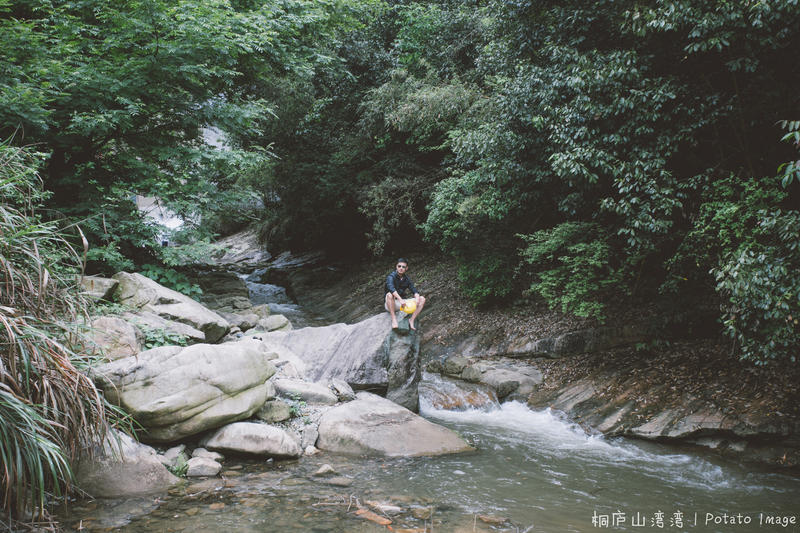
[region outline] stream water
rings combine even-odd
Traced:
[[[517,532],[658,531],[738,532],[800,530],[787,516],[800,521],[800,479],[723,459],[711,453],[644,442],[587,435],[579,426],[547,410],[534,411],[517,401],[498,405],[488,394],[476,401],[475,390],[465,390],[437,376],[426,374],[421,387],[421,414],[462,434],[477,450],[472,454],[427,458],[379,459],[320,454],[279,462],[228,457],[221,477],[189,482],[160,497],[75,502],[61,515],[62,523],[71,530],[115,530],[129,532],[359,532],[388,531],[387,527],[370,522],[355,513],[359,507],[375,501],[396,507],[387,511],[393,531],[444,532],[512,531]],[[334,479],[316,477],[312,474],[326,462],[339,472]],[[482,407],[448,411],[435,406],[465,404],[467,400]]]

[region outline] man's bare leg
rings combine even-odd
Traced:
[[[391,317],[392,323],[392,328],[394,329],[398,328],[398,324],[396,316],[394,296],[390,293],[386,293],[385,298],[385,307],[389,312]]]
[[[416,318],[423,308],[426,300],[424,296],[419,296],[419,302],[417,305],[415,310],[409,320],[409,326],[411,330],[416,330],[415,325],[414,327],[414,322]]]

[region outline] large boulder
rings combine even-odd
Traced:
[[[290,331],[278,331],[262,335],[265,342],[287,347],[305,363],[305,375],[311,381],[328,382],[334,379],[341,379],[357,389],[373,388],[386,390],[389,398],[416,412],[418,405],[418,385],[421,375],[419,360],[419,336],[408,330],[407,318],[402,318],[399,332],[393,332],[388,313],[384,313],[355,324],[337,324],[321,327],[311,327]]]
[[[119,283],[114,293],[114,297],[123,304],[139,309],[152,312],[166,319],[186,324],[204,333],[206,343],[212,343],[218,341],[226,334],[230,327],[229,323],[219,315],[187,296],[176,291],[164,287],[153,280],[137,273],[120,272],[113,276]]]
[[[109,316],[95,318],[91,323],[90,337],[93,344],[102,351],[103,355],[109,360],[113,360],[137,354],[141,350],[144,339],[144,335],[132,324],[122,318]]]
[[[77,486],[94,497],[113,498],[134,496],[166,491],[181,480],[170,473],[159,460],[156,452],[153,448],[139,443],[129,436],[112,430],[108,435],[102,446],[97,446],[93,453],[83,455],[74,467]]]
[[[275,355],[267,351],[265,345],[255,340],[246,340],[241,342],[218,345],[197,344],[186,348],[169,346],[145,351],[134,357],[128,357],[97,367],[94,372],[97,380],[108,398],[133,416],[146,430],[145,439],[155,442],[172,442],[197,433],[250,417],[264,404],[271,388],[266,382],[277,371],[270,361]]]
[[[203,440],[202,443],[207,449],[225,452],[265,456],[277,458],[286,458],[299,457],[302,453],[298,436],[289,433],[283,429],[265,424],[249,422],[237,422],[221,428]]]
[[[453,431],[428,421],[406,409],[384,398],[370,393],[359,392],[356,400],[342,404],[324,413],[321,418],[318,430],[317,448],[337,453],[374,455],[395,457],[400,456],[426,456],[465,452],[474,450]]]

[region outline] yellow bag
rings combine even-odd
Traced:
[[[411,299],[407,299],[405,300],[403,306],[402,304],[401,310],[405,312],[407,314],[413,314],[413,313],[416,309],[416,300],[412,298]]]

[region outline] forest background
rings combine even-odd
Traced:
[[[0,0],[0,161],[3,226],[0,243],[4,274],[1,317],[8,333],[19,320],[20,294],[14,300],[14,283],[30,274],[30,298],[22,299],[41,319],[42,340],[50,337],[67,300],[46,311],[35,301],[44,276],[69,292],[76,271],[110,274],[123,269],[144,269],[180,284],[180,263],[208,254],[213,239],[254,224],[270,251],[320,249],[347,261],[423,248],[454,256],[465,295],[477,306],[499,306],[522,299],[540,299],[563,312],[603,320],[611,300],[652,301],[668,317],[688,309],[705,308],[734,342],[735,355],[759,364],[796,364],[800,346],[800,159],[800,6],[797,1],[591,1],[173,0]],[[170,240],[183,246],[163,248],[132,198],[155,195],[187,222]],[[1,394],[5,402],[37,397],[4,369]],[[210,146],[203,138],[207,127],[223,132],[224,146]],[[22,346],[19,335],[7,333],[3,346]],[[96,398],[86,412],[103,411]],[[5,369],[17,352],[7,349]]]

